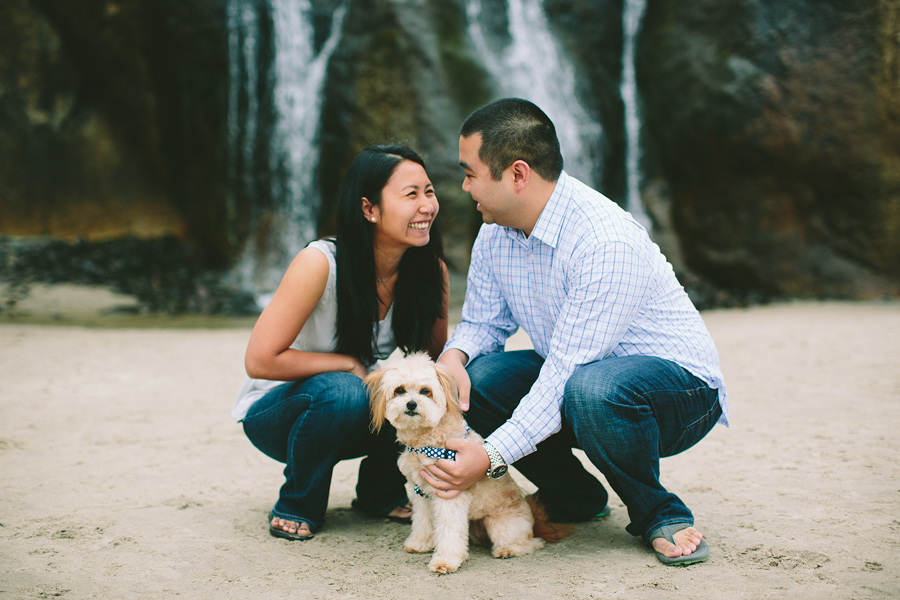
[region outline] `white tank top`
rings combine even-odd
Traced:
[[[328,258],[329,272],[325,290],[297,337],[290,347],[301,351],[329,353],[335,352],[336,342],[336,317],[337,313],[335,243],[328,240],[316,240],[307,245],[320,251]],[[247,377],[236,398],[232,410],[232,417],[238,422],[242,421],[253,404],[274,388],[287,382],[282,381],[255,379]],[[393,303],[384,318],[378,323],[375,355],[376,363],[367,366],[370,372],[377,367],[377,361],[388,357],[396,348],[391,322],[393,307]]]

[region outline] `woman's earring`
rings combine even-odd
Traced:
[[[371,218],[371,220],[373,223],[377,221],[376,220],[373,216],[373,218]]]

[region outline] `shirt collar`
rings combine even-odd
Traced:
[[[571,182],[568,175],[563,170],[559,177],[552,193],[540,215],[528,239],[536,239],[555,249],[561,236],[565,216],[568,210],[568,199],[572,195],[566,192],[571,188]],[[520,230],[509,230],[508,234],[515,239],[526,239]]]

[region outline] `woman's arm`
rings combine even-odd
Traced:
[[[446,264],[441,261],[443,285],[442,312],[444,316],[437,319],[434,325],[431,341],[427,350],[432,359],[436,362],[440,355],[448,338],[449,306],[449,273]]]
[[[325,372],[338,371],[351,372],[363,378],[367,370],[359,360],[352,356],[327,353],[305,352],[290,348],[324,292],[329,274],[328,260],[322,252],[313,248],[307,248],[300,252],[290,265],[272,299],[260,316],[252,332],[245,356],[245,369],[251,378],[284,381],[294,381]]]

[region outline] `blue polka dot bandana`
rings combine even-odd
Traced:
[[[429,458],[440,459],[455,460],[456,451],[436,447],[428,446],[417,448],[407,446],[407,451],[422,454]],[[466,438],[471,429],[467,424],[466,426]]]

